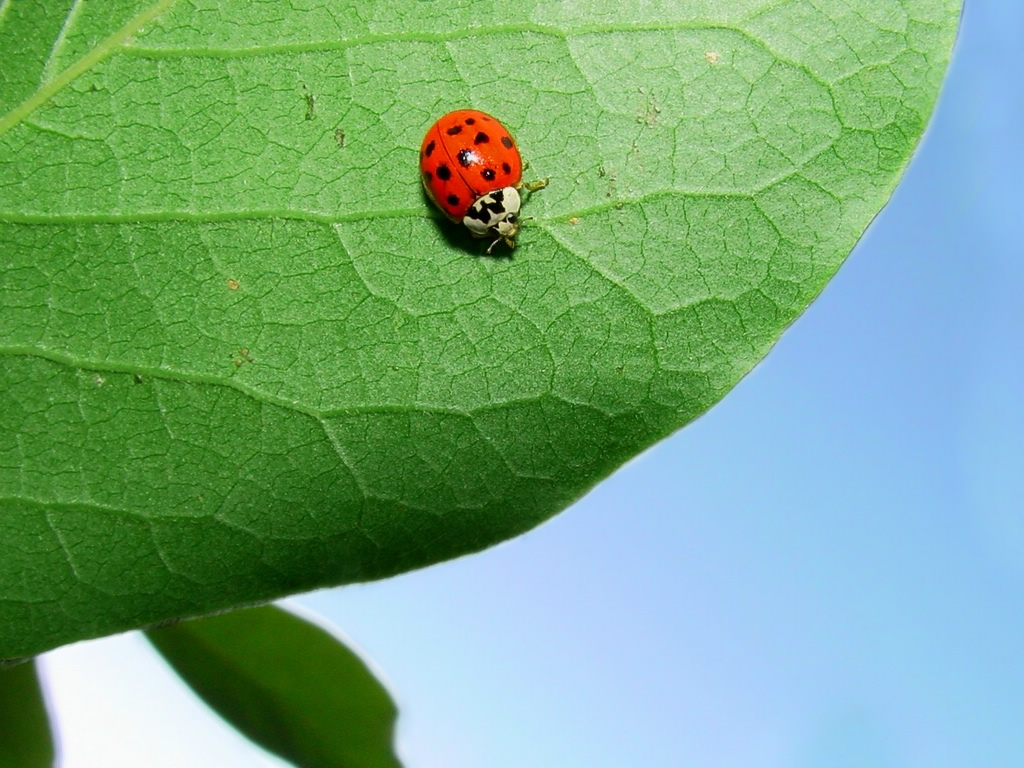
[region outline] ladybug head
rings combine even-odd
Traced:
[[[519,212],[521,205],[520,195],[516,189],[510,186],[490,192],[478,198],[470,208],[462,221],[474,237],[480,238],[496,236],[486,252],[490,253],[499,242],[504,242],[508,247],[513,248],[520,224]]]

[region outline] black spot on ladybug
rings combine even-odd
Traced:
[[[502,168],[503,172],[507,175],[511,174],[511,170],[512,170],[510,165],[507,161],[502,163]]]
[[[435,141],[431,140],[427,145],[424,153],[426,157],[430,157],[433,152],[435,148]]]
[[[457,153],[457,159],[460,165],[465,168],[470,166],[472,164],[478,162],[479,158],[472,150],[464,148]]]
[[[451,178],[451,172],[449,168],[444,164],[440,164],[436,169],[436,174],[439,179],[446,181]]]
[[[474,125],[476,121],[474,117],[470,117],[466,118],[465,123],[467,125]]]
[[[503,146],[508,149],[512,149],[513,143],[510,137],[506,136],[502,136],[500,140]]]
[[[433,175],[429,170],[423,172],[423,176],[424,180],[428,183],[430,183],[433,177]]]
[[[449,205],[454,206],[458,205],[459,201],[458,195],[453,194],[449,194],[446,199]]]
[[[496,175],[494,170],[490,168],[486,168],[482,173],[483,178],[488,181],[493,181]]]
[[[451,136],[457,135],[462,132],[462,126],[457,124],[448,128],[446,131],[447,134]]]
[[[486,133],[482,132],[478,132],[474,139],[474,144],[481,144],[489,142],[489,137]]]

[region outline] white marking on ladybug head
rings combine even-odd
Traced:
[[[462,221],[473,236],[479,238],[496,235],[498,239],[492,244],[491,249],[499,241],[503,241],[511,247],[514,247],[514,240],[519,228],[519,214],[521,203],[519,192],[515,187],[510,186],[489,193],[480,197],[473,204]]]

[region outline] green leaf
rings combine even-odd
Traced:
[[[290,4],[197,1],[111,10],[113,4],[65,2],[0,5],[0,656],[26,655],[67,642],[322,586],[378,578],[476,550],[527,530],[565,507],[630,457],[705,412],[757,363],[830,278],[894,189],[934,106],[956,31],[958,0],[682,0],[654,5],[636,0],[474,2],[471,15],[447,3],[343,3],[293,10]],[[419,185],[416,156],[423,132],[439,115],[462,105],[490,111],[511,127],[535,175],[552,181],[526,205],[527,222],[513,257],[491,258],[431,208]]]
[[[49,768],[54,765],[55,754],[48,715],[37,674],[35,662],[30,660],[23,663],[0,667],[0,765],[4,768]]]
[[[184,622],[145,632],[149,640],[193,690],[234,727],[261,746],[302,768],[401,768],[392,748],[396,709],[388,693],[359,658],[329,632],[274,606],[265,606]]]

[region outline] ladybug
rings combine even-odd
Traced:
[[[521,180],[523,164],[515,142],[508,130],[495,118],[481,111],[465,109],[448,113],[435,122],[423,139],[420,155],[420,171],[424,186],[431,199],[450,220],[463,223],[475,238],[496,237],[487,250],[489,254],[500,241],[512,249],[520,226],[521,188],[534,191],[548,185],[546,179],[526,185]]]

